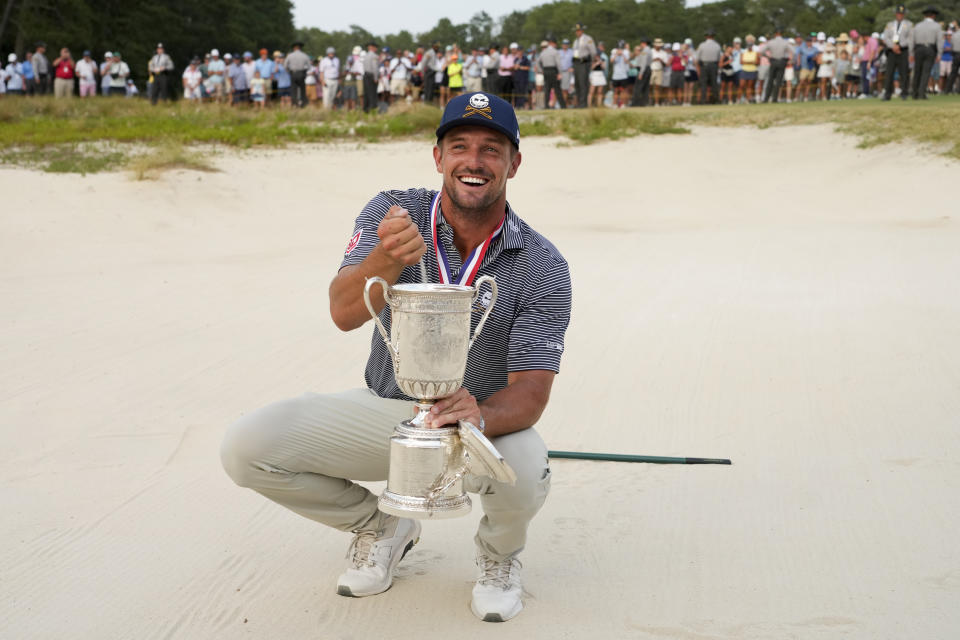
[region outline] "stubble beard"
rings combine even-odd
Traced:
[[[503,187],[498,191],[488,191],[486,195],[480,200],[471,202],[466,202],[458,197],[457,189],[457,185],[453,184],[451,188],[447,189],[447,194],[455,208],[467,218],[476,222],[482,222],[486,217],[491,207],[500,199],[504,192]],[[456,184],[457,179],[453,176],[451,179]]]

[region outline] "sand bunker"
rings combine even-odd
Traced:
[[[554,461],[553,493],[533,526],[525,554],[526,610],[507,625],[483,625],[469,611],[474,529],[480,509],[460,520],[429,522],[389,593],[364,600],[334,594],[350,537],[296,516],[231,483],[219,465],[218,446],[225,427],[245,411],[305,391],[359,387],[372,328],[342,335],[327,314],[327,288],[361,205],[381,188],[438,185],[428,144],[409,142],[360,148],[316,148],[226,156],[216,161],[223,173],[173,172],[154,182],[135,182],[120,174],[78,177],[0,168],[0,287],[3,366],[0,370],[0,499],[0,636],[7,638],[426,638],[452,634],[509,638],[941,638],[959,629],[960,445],[960,230],[955,185],[960,165],[901,146],[864,151],[825,126],[764,130],[697,130],[694,134],[560,148],[544,138],[523,141],[523,163],[507,194],[520,215],[555,242],[572,264],[574,312],[561,373],[539,430],[553,449],[733,458],[731,468]]]

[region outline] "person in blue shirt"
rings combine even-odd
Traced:
[[[231,103],[235,105],[249,102],[249,85],[245,71],[240,62],[239,55],[232,56],[232,62],[227,70],[228,77],[230,78],[232,87],[232,98]]]
[[[272,84],[271,80],[273,77],[275,64],[268,56],[268,50],[264,48],[259,50],[260,57],[255,63],[255,70],[260,72],[260,77],[266,81],[267,94],[272,94]]]
[[[806,102],[810,86],[811,81],[815,81],[817,64],[816,59],[820,52],[819,48],[813,43],[813,35],[808,35],[803,44],[797,48],[795,66],[799,71],[799,83],[797,89],[797,98],[799,101],[801,92],[804,100]]]
[[[32,53],[28,51],[25,55],[25,60],[21,63],[24,81],[24,90],[25,94],[30,96],[34,95],[36,84],[35,74],[32,62]]]
[[[281,106],[290,106],[292,102],[291,99],[291,77],[289,71],[285,68],[283,54],[279,51],[274,51],[274,81],[276,82],[277,94],[280,100]]]
[[[952,28],[949,29],[943,42],[943,48],[941,52],[940,73],[940,92],[943,94],[951,93],[953,86],[948,82],[953,66],[953,58],[960,53],[954,52],[951,38],[954,34]]]

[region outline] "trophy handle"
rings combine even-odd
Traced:
[[[387,304],[391,304],[391,300],[389,296],[389,285],[385,280],[377,276],[375,276],[367,279],[364,289],[364,302],[375,323],[382,338],[391,352],[396,353],[396,350],[390,341],[386,331],[373,307],[370,297],[370,291],[373,285],[378,284],[382,287],[384,298]]]
[[[494,276],[484,275],[476,280],[474,298],[474,302],[479,298],[481,285],[486,281],[490,284],[492,295],[490,303],[487,307],[477,325],[476,329],[470,339],[468,349],[471,347],[493,309],[498,295],[498,288]]]

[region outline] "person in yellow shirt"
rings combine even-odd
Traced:
[[[455,52],[449,56],[449,61],[446,66],[448,81],[448,91],[447,98],[451,99],[461,93],[464,87],[463,72],[463,64],[460,62],[458,54]]]
[[[740,81],[737,100],[738,103],[742,102],[745,95],[748,103],[754,102],[754,91],[758,76],[759,53],[755,45],[755,39],[753,35],[747,35],[745,39],[747,43],[745,49],[741,52],[741,56],[740,60],[741,64]]]

